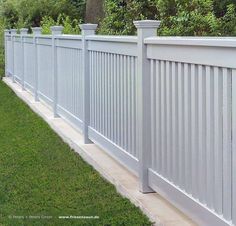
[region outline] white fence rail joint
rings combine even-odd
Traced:
[[[52,27],[52,35],[41,35],[41,28],[33,28],[33,35],[28,35],[26,29],[21,29],[21,34],[17,36],[15,28],[5,32],[5,54],[6,76],[11,76],[13,82],[18,82],[26,90],[32,93],[37,101],[44,101],[53,111],[55,117],[61,117],[84,134],[84,143],[94,142],[140,178],[140,192],[146,193],[156,191],[194,219],[201,225],[212,225],[217,226],[236,225],[236,87],[236,38],[196,37],[156,37],[156,33],[161,21],[134,21],[138,31],[138,36],[106,36],[94,35],[97,25],[93,24],[80,25],[82,35],[62,35],[63,27]]]

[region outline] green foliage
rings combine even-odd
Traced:
[[[4,0],[0,5],[0,16],[6,19],[7,27],[14,27],[25,26],[23,27],[39,26],[43,17],[48,16],[52,17],[53,20],[57,20],[58,17],[61,13],[71,18],[80,20],[84,18],[85,8],[85,0],[26,0]]]
[[[151,0],[129,0],[125,1],[119,0],[105,0],[105,17],[103,21],[101,22],[101,26],[99,32],[103,34],[116,34],[125,35],[134,34],[136,29],[135,28],[133,24],[133,20],[150,19],[155,19],[156,9],[154,2]]]
[[[214,0],[213,3],[214,10],[215,14],[217,17],[221,17],[224,16],[227,11],[228,6],[231,4],[232,4],[236,5],[236,0]]]
[[[194,36],[224,36],[235,35],[236,22],[235,17],[235,5],[231,4],[226,7],[226,13],[221,17],[217,17],[217,16],[214,10],[214,0],[192,0],[191,2],[187,1],[179,0],[170,0],[171,4],[167,4],[165,0],[156,0],[157,7],[161,13],[159,15],[162,22],[161,27],[159,30],[159,35],[171,35]],[[175,11],[172,11],[174,7]]]
[[[4,67],[4,42],[3,44],[4,35],[3,37],[4,28],[17,28],[19,29],[23,27],[32,28],[30,27],[43,26],[43,34],[50,34],[50,27],[54,25],[61,25],[65,27],[63,33],[68,34],[80,34],[79,23],[83,23],[83,19],[85,14],[85,0],[20,0],[0,0],[0,52],[0,77],[4,75],[3,69]]]
[[[226,14],[222,17],[220,23],[221,21],[221,35],[224,36],[236,36],[236,16],[235,12],[236,10],[236,6],[233,4],[231,4],[227,6],[227,10]]]
[[[172,3],[167,5],[165,0],[156,0],[157,7],[160,13],[159,13],[162,24],[158,34],[163,35],[181,35],[185,36],[192,35],[190,36],[218,35],[218,28],[219,24],[213,12],[213,0],[193,0],[189,2],[188,0],[181,0],[169,1]],[[172,6],[176,10],[174,11],[172,10]]]
[[[73,20],[68,16],[67,16],[60,14],[58,18],[57,19],[57,25],[62,25],[64,28],[63,33],[66,34],[79,34],[80,32],[79,24],[83,23],[82,22],[82,20],[73,19]]]
[[[13,1],[2,1],[0,5],[0,16],[2,20],[4,20],[5,23],[7,28],[11,28],[16,27],[16,25],[19,19],[19,16],[15,5]]]
[[[56,23],[52,17],[48,16],[44,16],[41,21],[40,25],[42,28],[42,34],[51,34],[51,32],[50,27],[56,25]]]
[[[5,70],[4,72],[5,65],[5,61],[4,50],[5,48],[4,43],[3,39],[4,41],[4,31],[5,25],[3,20],[0,20],[0,41],[1,39],[0,44],[0,79],[2,78],[5,73],[4,74]]]
[[[68,16],[61,14],[60,14],[57,19],[56,22],[52,17],[48,16],[43,17],[41,22],[42,32],[44,34],[51,34],[50,26],[56,26],[60,25],[64,27],[63,33],[66,34],[79,34],[80,32],[79,24],[82,22],[77,20],[78,19],[73,19],[73,20]]]
[[[133,0],[105,0],[105,17],[101,23],[100,33],[109,34],[135,34],[136,30],[133,25],[133,20],[142,19],[153,19],[155,18],[161,20],[161,26],[158,32],[161,35],[166,35],[171,36],[175,35],[182,36],[224,36],[235,35],[236,25],[236,14],[235,10],[236,0],[190,0],[143,0],[139,1]]]

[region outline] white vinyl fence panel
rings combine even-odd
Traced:
[[[52,106],[53,102],[53,84],[52,63],[52,39],[49,37],[41,37],[37,38],[37,44],[38,64],[38,91],[39,97],[43,99],[46,103]]]
[[[21,37],[17,35],[17,36],[14,37],[14,75],[16,79],[16,81],[20,82],[21,81],[22,71],[22,52],[21,41]]]
[[[101,143],[102,146],[110,151],[118,152],[115,155],[132,170],[137,173],[137,159],[138,155],[136,151],[136,97],[136,81],[137,59],[136,54],[133,50],[137,48],[137,38],[120,38],[120,40],[116,42],[113,41],[105,38],[101,37],[104,43],[100,43],[90,37],[88,46],[90,63],[94,67],[91,67],[90,74],[91,93],[90,98],[90,108],[91,112],[90,117],[90,128],[89,133],[92,140],[94,139]]]
[[[57,106],[59,115],[67,119],[75,126],[81,130],[83,125],[83,90],[84,82],[83,84],[82,65],[82,52],[81,47],[82,41],[77,39],[73,40],[73,39],[69,40],[65,39],[58,39],[56,44],[57,52],[58,74],[58,102]]]
[[[93,35],[97,25],[86,24],[81,26],[82,35],[61,35],[62,27],[53,27],[53,35],[40,35],[41,28],[34,28],[34,35],[16,34],[16,30],[11,30],[11,35],[5,30],[6,75],[19,82],[35,95],[35,99],[45,102],[53,109],[55,117],[59,116],[67,120],[70,124],[83,133],[85,143],[95,143],[116,159],[124,166],[140,178],[140,192],[158,192],[191,217],[200,225],[212,225],[217,226],[236,225],[236,60],[236,38],[188,37],[152,37],[159,25],[158,21],[139,21],[134,23],[138,29],[138,36],[103,36]]]
[[[169,44],[171,46],[165,46],[160,39],[147,39],[148,49],[148,57],[150,60],[151,82],[151,140],[152,145],[151,151],[150,184],[154,189],[167,189],[167,185],[159,185],[160,181],[164,179],[173,186],[177,186],[179,190],[196,201],[196,203],[202,203],[210,210],[230,221],[234,210],[232,204],[232,182],[233,178],[232,157],[233,152],[232,145],[232,80],[233,66],[231,60],[225,61],[229,48],[217,47],[213,49],[206,47],[202,47],[203,43],[194,43],[189,46],[180,43],[176,40]],[[192,58],[186,58],[179,54],[180,49],[192,54]],[[209,218],[209,214],[202,214],[202,220]],[[216,53],[222,54],[216,58],[211,58]],[[192,40],[187,38],[186,43]],[[199,57],[203,51],[205,54]],[[186,199],[185,204],[187,205],[188,201]],[[168,52],[171,48],[172,53]],[[179,198],[173,197],[174,200]]]
[[[31,91],[33,94],[34,88],[34,65],[34,53],[35,55],[34,46],[33,37],[25,37],[24,40],[24,81],[25,87]]]
[[[157,60],[151,60],[151,69],[152,89],[151,87],[152,107],[151,111],[152,117],[152,160],[151,169],[177,186],[182,190],[204,203],[210,208],[230,219],[231,215],[231,186],[232,181],[231,172],[232,147],[230,146],[231,134],[231,90],[232,70],[226,68],[222,68],[207,66]],[[222,200],[228,200],[224,204],[224,209]]]
[[[6,55],[7,53],[5,60],[6,58],[5,66],[6,64],[6,71],[7,75],[12,75],[13,71],[12,68],[13,70],[12,54],[12,44],[11,37],[12,36],[8,35],[6,37]]]

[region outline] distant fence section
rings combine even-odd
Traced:
[[[11,77],[12,81],[20,84],[23,90],[30,91],[37,101],[41,101],[54,111],[54,117],[62,117],[83,134],[85,144],[94,142],[140,178],[140,191],[146,193],[155,191],[159,193],[201,225],[236,225],[236,38],[181,37],[156,37],[156,30],[159,26],[160,21],[135,21],[138,32],[138,36],[105,36],[95,35],[96,25],[92,24],[81,24],[82,35],[62,35],[63,28],[59,26],[52,27],[52,35],[41,35],[41,28],[33,28],[33,34],[27,34],[27,29],[21,29],[20,35],[13,29],[5,31],[5,46],[6,76]]]

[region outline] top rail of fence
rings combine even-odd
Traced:
[[[234,37],[150,37],[145,39],[144,43],[147,44],[169,45],[176,45],[193,46],[197,46],[216,47],[236,47],[236,38]]]
[[[97,41],[114,42],[133,43],[137,43],[138,39],[137,36],[111,36],[107,35],[109,36],[99,35],[90,35],[92,36],[88,36],[87,35],[86,40]]]

